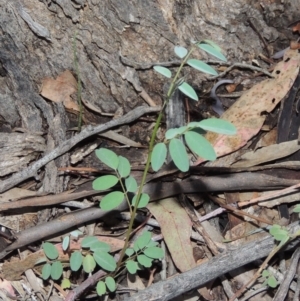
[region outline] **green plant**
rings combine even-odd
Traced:
[[[267,285],[272,288],[276,288],[278,284],[278,283],[275,277],[267,270],[263,270],[262,272],[262,276],[265,280],[263,284],[262,284],[263,286]]]
[[[117,263],[109,252],[109,246],[100,242],[94,237],[87,237],[81,242],[82,250],[73,252],[70,258],[70,267],[72,271],[77,271],[82,267],[86,273],[92,273],[97,265],[111,274],[98,282],[96,289],[99,295],[105,294],[107,290],[114,291],[116,287],[115,278],[125,266],[130,274],[136,273],[138,269],[151,267],[153,260],[160,259],[165,255],[156,242],[152,241],[150,232],[145,232],[134,242],[133,246],[129,248],[129,241],[132,231],[134,218],[138,209],[146,207],[150,199],[148,194],[142,193],[148,171],[151,163],[153,171],[158,171],[164,164],[168,151],[177,168],[184,172],[190,168],[188,150],[207,160],[216,160],[216,155],[212,146],[202,135],[206,131],[210,131],[223,134],[234,135],[237,131],[232,124],[224,120],[213,118],[197,122],[191,122],[185,126],[175,129],[170,129],[166,132],[164,141],[154,145],[157,132],[163,115],[164,109],[177,88],[193,100],[198,100],[196,92],[183,78],[179,78],[182,68],[186,64],[198,70],[211,75],[217,75],[216,71],[210,66],[203,62],[195,59],[189,59],[195,49],[199,48],[221,60],[226,61],[219,47],[211,41],[206,41],[194,43],[190,51],[180,46],[175,46],[175,54],[183,60],[172,80],[151,136],[147,160],[141,181],[139,185],[131,174],[130,162],[125,158],[116,154],[109,149],[103,148],[96,150],[96,156],[106,165],[114,171],[115,175],[105,175],[93,180],[93,189],[103,191],[110,189],[119,183],[119,188],[110,192],[103,197],[100,203],[100,208],[104,210],[111,210],[119,206],[126,199],[131,215],[124,245]],[[172,72],[165,67],[155,66],[154,70],[168,78],[172,78]],[[52,276],[52,270],[55,262],[46,264],[43,269],[47,270],[43,276],[45,280]],[[46,249],[54,249],[46,243],[44,250],[47,257],[52,260],[56,260],[58,256],[52,256]],[[66,238],[65,247],[70,243]],[[182,135],[184,143],[179,139]]]

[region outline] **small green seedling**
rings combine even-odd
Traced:
[[[265,286],[267,285],[272,288],[276,288],[278,285],[278,283],[275,277],[267,270],[263,270],[262,275],[263,278],[265,278],[265,280],[262,285]]]

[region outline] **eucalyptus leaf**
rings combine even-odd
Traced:
[[[196,101],[198,101],[198,97],[195,91],[190,85],[185,82],[181,84],[178,88],[180,91],[190,98]]]

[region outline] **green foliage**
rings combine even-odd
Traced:
[[[198,101],[198,96],[195,91],[190,85],[185,82],[182,83],[182,84],[178,86],[178,89],[187,96],[192,99],[196,101]]]
[[[210,160],[212,161],[216,159],[216,154],[213,147],[212,146],[204,137],[196,132],[197,131],[189,131],[184,134],[185,141],[190,150],[199,156],[206,160]]]
[[[103,269],[109,271],[115,271],[116,267],[116,263],[113,257],[113,256],[106,252],[100,250],[96,250],[98,251],[94,252],[93,256],[98,265]]]
[[[53,262],[53,263],[51,267],[51,278],[54,280],[58,280],[62,275],[63,271],[63,267],[61,262],[60,261],[57,261]]]
[[[70,271],[77,272],[81,268],[87,273],[92,273],[97,266],[111,274],[97,282],[96,292],[100,296],[116,290],[116,283],[114,277],[124,265],[129,273],[133,274],[142,268],[150,268],[154,261],[162,259],[164,255],[163,250],[151,238],[151,233],[146,231],[136,239],[132,247],[128,248],[128,243],[136,210],[147,206],[151,196],[142,192],[150,162],[153,170],[158,171],[165,162],[168,149],[172,159],[179,170],[184,172],[189,170],[189,157],[186,147],[195,154],[207,160],[214,160],[216,155],[212,146],[202,135],[207,131],[231,135],[235,134],[236,130],[233,125],[226,121],[214,118],[197,122],[192,122],[185,126],[175,129],[170,129],[166,132],[165,141],[159,143],[154,146],[154,142],[162,115],[160,114],[151,137],[150,152],[140,187],[132,175],[130,162],[125,157],[121,156],[106,148],[99,148],[95,153],[99,160],[114,171],[115,175],[106,175],[99,177],[93,181],[93,189],[103,191],[118,185],[118,189],[110,192],[103,197],[99,205],[102,210],[112,210],[126,200],[132,214],[124,249],[117,264],[110,252],[110,245],[99,241],[95,236],[85,237],[81,242],[81,250],[72,251],[70,258]],[[227,61],[218,46],[208,39],[202,42],[197,42],[189,52],[185,47],[176,46],[174,52],[182,61],[175,76],[172,80],[170,87],[165,99],[164,107],[177,88],[183,93],[197,102],[198,97],[194,89],[186,82],[184,77],[178,77],[185,63],[195,69],[210,75],[216,76],[217,72],[211,66],[197,59],[189,59],[193,49],[199,48],[221,60]],[[61,278],[63,271],[62,263],[57,260],[59,254],[55,246],[47,242],[42,244],[45,254],[50,261],[45,264],[42,270],[42,276],[45,280],[51,278],[56,281]],[[168,78],[172,78],[172,72],[167,68],[155,65],[154,70]],[[66,236],[63,240],[62,246],[64,251],[68,250],[70,243],[70,236]],[[63,289],[70,287],[69,279],[63,279],[62,284]],[[78,238],[79,233],[74,233],[73,237]],[[124,253],[128,258],[123,261]],[[275,230],[277,239],[280,235]]]
[[[267,285],[272,288],[276,288],[278,285],[278,283],[275,277],[267,270],[263,270],[262,275],[263,278],[265,278],[265,280],[263,284],[263,285]]]
[[[142,193],[140,197],[139,203],[137,207],[137,208],[141,208],[146,207],[150,199],[150,196],[148,194]],[[132,200],[131,204],[133,205],[131,206],[135,206],[136,205],[137,195],[135,195]]]
[[[127,192],[132,192],[132,193],[136,192],[136,191],[138,187],[136,180],[131,176],[129,176],[129,177],[125,179],[125,186],[127,190]]]
[[[75,251],[71,254],[70,261],[70,266],[71,270],[75,272],[79,270],[82,265],[83,261],[83,257],[80,251]]]
[[[58,251],[54,245],[48,242],[44,242],[42,246],[45,254],[50,260],[54,260],[58,258],[59,254]]]
[[[95,151],[96,155],[104,164],[113,169],[116,170],[119,164],[119,157],[112,151],[108,149],[104,148],[100,148],[100,149]]]
[[[96,289],[98,295],[101,296],[105,294],[106,292],[106,286],[104,282],[103,281],[99,281],[97,284]]]
[[[107,175],[98,178],[94,180],[92,185],[94,190],[106,190],[114,186],[118,183],[118,179],[116,176],[112,175]]]
[[[177,56],[182,59],[187,55],[188,51],[187,49],[181,46],[175,46],[174,51]]]
[[[110,193],[103,197],[100,203],[100,208],[104,210],[111,210],[117,207],[121,204],[124,199],[124,193],[123,193],[119,191],[114,191]]]
[[[108,289],[112,292],[114,292],[116,289],[116,283],[114,279],[115,278],[113,278],[109,276],[107,278],[106,276],[105,283]]]
[[[218,47],[219,49],[215,48],[213,45],[209,45],[206,43],[198,43],[197,46],[201,49],[205,51],[211,55],[225,62],[227,61],[226,57],[219,51],[220,48]]]
[[[172,74],[171,71],[167,68],[160,66],[154,66],[154,70],[161,74],[162,75],[168,78],[171,78]]]
[[[126,264],[126,268],[130,274],[134,274],[140,269],[138,263],[136,261],[132,260],[127,260],[125,266]]]
[[[65,236],[62,243],[62,249],[65,251],[68,249],[70,241],[70,236]]]
[[[69,279],[65,278],[64,278],[61,283],[62,290],[63,289],[69,289],[71,287],[71,283]]]
[[[44,265],[42,269],[42,277],[45,281],[46,280],[50,277],[51,273],[51,264],[48,263]]]
[[[212,75],[217,76],[218,74],[211,66],[199,60],[195,59],[191,59],[187,61],[187,64],[194,68],[195,69],[202,72]]]
[[[154,146],[151,158],[151,164],[152,168],[154,171],[158,171],[161,168],[165,161],[167,156],[167,148],[165,144],[163,143],[159,143]]]
[[[185,147],[183,143],[180,139],[176,138],[172,138],[169,144],[169,149],[170,155],[175,164],[177,168],[183,172],[187,172],[189,169],[189,158]]]
[[[281,226],[276,224],[272,226],[269,231],[270,233],[274,238],[276,240],[280,242],[280,244],[285,244],[290,238],[290,236],[288,230]]]
[[[300,213],[300,204],[297,204],[293,210],[294,213]]]

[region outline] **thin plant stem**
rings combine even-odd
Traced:
[[[73,39],[73,48],[74,62],[75,70],[77,78],[77,100],[79,107],[78,127],[78,132],[80,132],[81,131],[82,123],[83,112],[81,96],[82,90],[80,75],[79,65],[78,62],[77,47],[76,43],[77,39],[77,32],[76,32]]]
[[[126,239],[118,261],[116,271],[115,269],[114,276],[115,276],[122,263],[126,250],[128,246],[132,230],[135,217],[137,211],[141,196],[143,188],[145,184],[147,175],[150,167],[152,153],[154,146],[156,135],[160,125],[164,110],[169,100],[173,94],[176,88],[176,83],[179,77],[180,72],[187,61],[189,57],[195,48],[194,45],[186,56],[182,62],[175,75],[172,81],[170,86],[165,100],[163,104],[162,109],[156,121],[155,126],[152,133],[150,141],[148,155],[146,165],[143,174],[141,183],[139,187],[135,204],[132,213],[128,228],[126,235]]]

